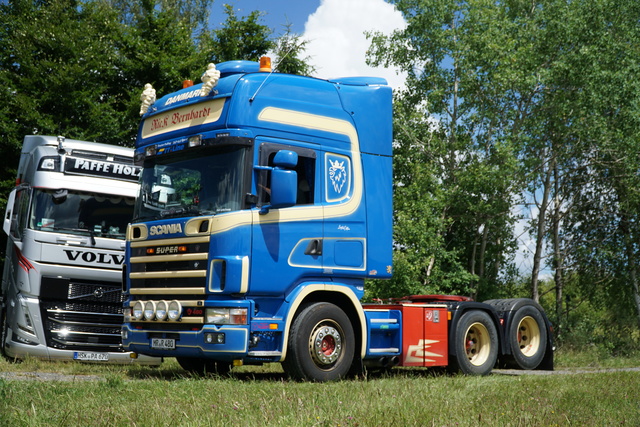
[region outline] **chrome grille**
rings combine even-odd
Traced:
[[[123,297],[120,284],[111,282],[92,282],[84,280],[44,277],[42,281],[42,286],[40,306],[44,327],[47,346],[60,349],[79,351],[85,350],[94,351],[109,351],[116,352],[123,351],[121,345],[120,327],[123,321]]]

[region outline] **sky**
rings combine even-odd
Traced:
[[[403,17],[394,7],[382,0],[217,0],[211,13],[213,25],[224,20],[223,4],[228,4],[233,6],[237,16],[244,16],[255,10],[264,12],[261,22],[271,28],[276,36],[285,32],[285,25],[289,23],[293,33],[299,34],[308,42],[305,53],[316,70],[314,77],[327,78],[357,76],[372,76],[386,78],[391,87],[398,88],[403,85],[404,76],[397,73],[395,69],[389,69],[381,67],[373,68],[366,65],[365,58],[366,51],[370,44],[364,35],[364,31],[378,31],[388,34],[394,30],[406,26]]]

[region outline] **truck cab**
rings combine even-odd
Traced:
[[[152,355],[175,355],[186,368],[223,367],[230,365],[285,361],[293,319],[312,302],[330,300],[353,321],[358,343],[350,343],[349,352],[364,354],[365,318],[360,303],[366,278],[385,278],[391,275],[391,90],[381,78],[361,78],[330,81],[261,71],[258,62],[234,61],[217,65],[220,77],[213,91],[202,97],[202,85],[191,86],[156,100],[142,118],[136,145],[136,162],[142,169],[134,217],[128,231],[125,282],[127,316],[123,330],[123,341],[129,350]]]
[[[0,291],[0,312],[1,352],[9,358],[36,357],[53,360],[75,360],[126,363],[134,361],[132,354],[123,349],[119,331],[122,320],[121,270],[124,257],[124,242],[127,226],[132,217],[140,169],[133,165],[133,149],[58,137],[32,135],[24,139],[15,187],[9,195],[3,226],[8,238],[5,263]],[[138,361],[159,363],[159,359],[144,357]]]

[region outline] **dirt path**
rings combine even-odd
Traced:
[[[631,368],[583,368],[561,369],[552,371],[540,370],[529,371],[525,370],[507,369],[495,369],[491,372],[494,374],[503,375],[559,375],[584,374],[595,373],[618,372],[640,372],[640,367],[635,367]]]

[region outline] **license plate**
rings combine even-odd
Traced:
[[[156,338],[152,338],[151,341],[151,349],[168,350],[174,350],[175,348],[175,339]]]
[[[85,352],[74,352],[74,360],[87,361],[94,361],[105,362],[109,360],[109,353]]]

